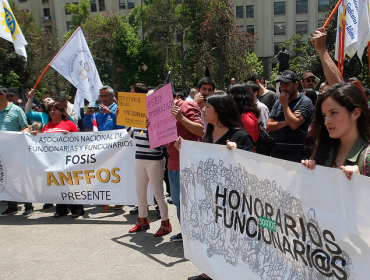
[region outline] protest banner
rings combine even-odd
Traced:
[[[117,117],[117,124],[130,127],[134,127],[141,128],[145,129],[146,117],[146,107],[145,100],[146,94],[140,93],[134,93],[118,92],[118,105],[119,113]]]
[[[185,257],[189,259],[203,272],[214,279],[240,279],[369,279],[370,267],[368,263],[370,256],[370,217],[368,207],[368,198],[370,197],[369,178],[365,176],[354,174],[349,182],[341,170],[317,166],[314,170],[309,170],[300,164],[263,156],[237,149],[229,150],[224,146],[186,141],[182,141],[180,155],[181,228],[183,236]]]
[[[0,200],[7,201],[70,204],[135,205],[137,201],[134,164],[135,152],[135,141],[129,137],[127,130],[120,130],[63,134],[61,133],[40,133],[35,136],[18,132],[0,131],[0,141],[5,144],[0,145]],[[148,196],[149,204],[153,204],[153,196],[150,188],[148,188]]]
[[[172,84],[170,83],[156,91],[150,95],[146,97],[147,118],[150,122],[150,126],[148,127],[148,131],[150,142],[150,148],[155,148],[160,146],[177,140],[177,134],[176,119],[172,113],[171,114],[171,109],[174,104],[173,100],[172,89]]]

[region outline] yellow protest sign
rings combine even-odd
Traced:
[[[142,93],[134,93],[118,92],[118,106],[119,112],[117,116],[117,124],[120,125],[132,127],[145,128],[146,118],[146,101],[145,103],[146,94]]]

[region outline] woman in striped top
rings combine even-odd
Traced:
[[[168,208],[165,198],[163,186],[163,179],[165,168],[165,160],[161,146],[151,150],[146,130],[131,127],[126,129],[131,136],[137,140],[136,146],[135,165],[136,189],[138,200],[138,219],[136,225],[128,231],[131,233],[146,230],[150,228],[149,222],[147,218],[148,214],[147,205],[147,188],[149,180],[155,198],[158,204],[162,220],[160,229],[153,235],[156,237],[165,235],[173,231],[169,221]]]

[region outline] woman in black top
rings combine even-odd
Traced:
[[[236,148],[252,152],[254,152],[253,142],[251,137],[245,130],[242,121],[235,103],[232,97],[223,92],[217,92],[207,96],[206,104],[203,109],[204,121],[208,123],[206,133],[204,137],[204,142],[217,144],[226,145],[228,149]],[[187,278],[189,280],[196,280],[211,279],[206,274],[202,273],[203,274]],[[179,137],[175,144],[176,148],[180,150],[181,138]]]

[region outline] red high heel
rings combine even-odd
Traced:
[[[164,236],[165,235],[171,232],[172,232],[172,228],[170,223],[168,219],[167,221],[163,221],[161,222],[161,226],[158,231],[154,234],[154,237]],[[167,224],[168,221],[168,226]]]
[[[140,219],[139,217],[136,224],[131,230],[130,228],[129,233],[131,233],[138,232],[142,230],[146,230],[150,228],[149,222],[147,218],[146,217],[144,223],[141,223]]]

